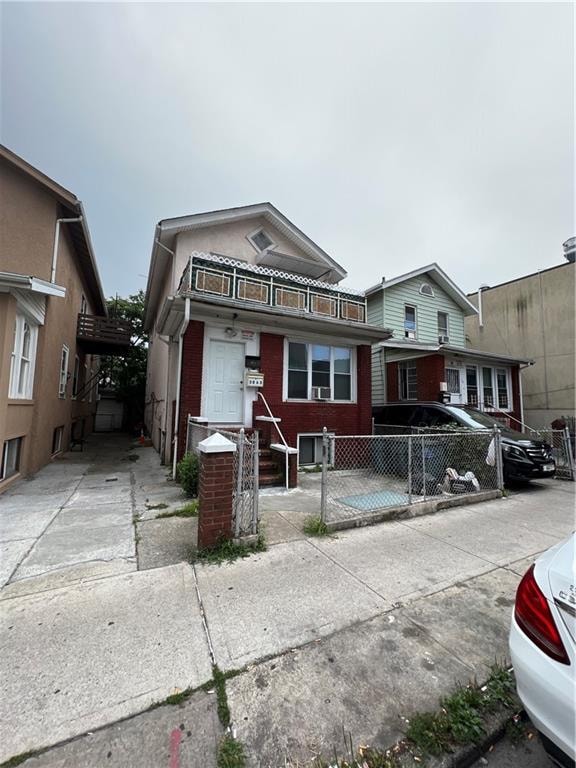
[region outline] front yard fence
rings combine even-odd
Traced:
[[[458,495],[472,495],[484,491],[503,489],[503,476],[500,431],[481,431],[422,432],[418,434],[383,434],[359,436],[335,436],[324,432],[323,451],[321,514],[323,521],[328,522],[361,517],[385,510]]]
[[[258,534],[258,496],[259,490],[258,475],[259,441],[258,433],[247,434],[244,429],[234,432],[210,427],[196,422],[189,415],[187,425],[186,452],[198,454],[198,445],[201,441],[217,432],[236,444],[237,449],[234,455],[233,485],[234,489],[233,500],[233,527],[232,534],[234,538],[239,538]]]

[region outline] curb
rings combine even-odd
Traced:
[[[423,758],[419,764],[428,768],[469,768],[478,760],[493,746],[505,736],[508,723],[519,713],[523,715],[520,702],[516,701],[518,705],[517,709],[507,710],[487,717],[485,723],[486,733],[483,739],[477,744],[467,744],[457,748],[451,754],[440,757]],[[400,768],[414,768],[415,764],[413,753],[403,753],[398,760]]]

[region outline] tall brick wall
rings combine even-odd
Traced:
[[[262,391],[274,415],[282,419],[280,426],[288,444],[295,447],[298,433],[320,433],[324,426],[337,434],[369,434],[371,430],[371,350],[369,345],[357,346],[357,404],[341,404],[325,402],[305,402],[291,403],[282,401],[284,353],[284,336],[276,334],[260,333],[260,350],[261,364],[265,379],[265,383]],[[254,417],[267,414],[264,406],[259,399],[254,405]]]
[[[191,320],[184,336],[183,347],[180,405],[178,443],[178,460],[183,456],[186,444],[187,420],[188,414],[195,416],[201,416],[202,374],[204,338],[204,322]]]

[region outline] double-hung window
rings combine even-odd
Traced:
[[[438,330],[439,342],[442,338],[442,341],[449,337],[449,322],[448,313],[439,311],[437,314],[437,318]]]
[[[483,404],[485,408],[495,408],[494,397],[494,393],[492,375],[492,368],[488,367],[482,367],[483,389]]]
[[[500,409],[507,410],[509,406],[508,381],[507,370],[500,368],[496,370],[496,382],[497,386],[498,408]]]
[[[416,339],[417,333],[417,310],[415,306],[409,305],[405,305],[404,310],[404,334],[405,338]]]
[[[25,315],[17,313],[15,322],[14,343],[11,361],[11,371],[9,391],[9,397],[16,399],[31,399],[33,395],[34,372],[36,352],[38,327],[29,320]]]
[[[316,399],[340,401],[352,401],[354,397],[352,367],[353,369],[353,351],[349,348],[301,342],[288,342],[287,361],[287,386],[286,391],[288,399]]]

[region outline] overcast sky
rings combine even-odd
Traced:
[[[574,234],[573,81],[573,9],[570,4],[211,4],[158,4],[2,3],[2,45],[1,142],[83,199],[106,294],[126,294],[144,287],[155,223],[163,218],[269,200],[349,271],[348,284],[360,289],[436,260],[466,292],[562,262],[562,241]]]

